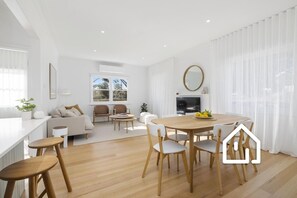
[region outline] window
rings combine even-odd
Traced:
[[[126,80],[122,78],[115,78],[114,77],[112,86],[113,94],[113,101],[127,101],[127,80]]]
[[[18,103],[16,100],[21,98],[25,98],[27,95],[27,52],[0,48],[0,108],[14,107]]]
[[[105,76],[97,74],[91,74],[91,103],[110,102],[122,102],[127,101],[128,83],[126,78],[115,76]]]
[[[98,102],[109,101],[110,97],[109,90],[110,85],[109,84],[109,80],[108,78],[104,78],[97,76],[93,76],[92,79],[93,97],[93,102]]]

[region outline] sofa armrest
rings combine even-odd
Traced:
[[[85,134],[85,118],[81,116],[77,117],[71,117],[53,118],[49,119],[47,124],[48,128],[48,137],[51,137],[53,128],[57,126],[64,126],[68,127],[68,136],[71,136],[81,134]]]

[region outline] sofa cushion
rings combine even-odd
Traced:
[[[51,115],[53,118],[57,118],[62,117],[62,116],[59,110],[58,109],[54,109],[51,113]]]
[[[73,112],[70,110],[66,110],[65,117],[77,117],[77,115]]]
[[[75,115],[79,116],[82,115],[77,109],[73,107],[73,108],[70,109],[70,111],[72,111]]]
[[[65,108],[69,110],[69,109],[76,108],[81,114],[82,116],[84,114],[78,105],[77,103],[76,105],[70,106],[65,106]]]
[[[58,108],[58,110],[63,118],[64,117],[66,116],[66,110],[65,106],[62,106]]]

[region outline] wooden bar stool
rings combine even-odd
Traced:
[[[53,188],[48,171],[57,164],[58,160],[55,156],[41,156],[32,158],[22,160],[10,165],[3,169],[0,173],[0,179],[8,181],[4,196],[4,198],[12,198],[15,182],[18,180],[29,179],[29,198],[35,198],[36,189],[36,185],[35,178],[40,174],[41,174],[45,185],[45,189],[40,196],[41,198],[46,192],[49,198],[56,198]]]
[[[61,153],[59,144],[60,145],[63,141],[63,138],[59,137],[51,137],[49,138],[41,139],[33,142],[28,145],[28,147],[33,149],[37,149],[37,156],[41,156],[43,153],[43,149],[45,148],[52,147],[52,148],[54,147],[56,152],[64,178],[68,191],[68,192],[72,192],[72,188],[70,182],[65,166]]]

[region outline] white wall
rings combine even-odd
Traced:
[[[208,42],[196,46],[196,47],[187,50],[175,55],[172,59],[173,59],[173,65],[174,71],[162,70],[161,68],[158,75],[168,78],[164,81],[172,81],[171,77],[174,76],[174,81],[173,79],[175,93],[177,93],[180,95],[196,95],[201,97],[201,110],[210,109],[209,95],[201,94],[203,87],[207,87],[209,90],[210,80],[210,43]],[[186,69],[192,65],[199,65],[203,69],[204,75],[204,81],[200,89],[196,91],[188,91],[185,87],[183,83],[183,76]],[[164,111],[160,110],[162,109],[172,108],[172,103],[176,104],[175,103],[175,97],[172,97],[172,101],[158,99],[152,95],[149,95],[149,99],[150,103],[159,105],[159,109],[154,108],[149,109],[154,113],[160,115],[166,114],[169,110]],[[149,66],[149,71],[157,66],[158,68],[167,67],[169,59],[160,62],[153,65]],[[150,90],[163,89],[162,85],[155,85],[150,81]],[[166,75],[166,73],[171,73],[171,75]],[[168,96],[163,95],[164,98]],[[147,105],[150,106],[150,104]]]
[[[13,14],[9,9],[4,2],[0,1],[0,46],[5,48],[23,50],[28,51],[28,97],[33,97],[35,101],[33,102],[37,105],[38,109],[42,103],[42,98],[39,92],[34,91],[37,90],[41,83],[40,76],[41,76],[40,69],[40,62],[39,64],[40,57],[38,56],[39,52],[39,40],[36,38],[32,38],[24,29],[20,24]],[[6,112],[5,114],[1,114],[1,117],[14,117],[19,116],[19,112],[18,111],[14,112]]]
[[[73,93],[69,96],[59,96],[59,105],[71,105],[78,104],[87,115],[92,116],[93,106],[90,106],[90,73],[99,73],[99,63],[95,61],[88,60],[76,58],[60,57],[59,60],[59,70],[58,74],[59,88],[61,90],[66,89]],[[131,112],[137,116],[139,115],[140,107],[143,102],[147,102],[147,77],[146,75],[147,71],[147,67],[141,67],[125,65],[120,69],[124,75],[128,76],[128,102],[127,106],[130,108]]]
[[[210,81],[210,42],[200,44],[193,48],[189,49],[174,56],[174,60],[175,60],[174,64],[175,68],[177,91],[180,95],[192,95],[201,94],[203,87],[208,87],[209,89]],[[196,91],[189,91],[184,87],[183,80],[183,76],[186,69],[192,65],[198,65],[203,69],[204,75],[204,81],[200,89]]]
[[[38,41],[35,40],[31,41],[32,48],[31,49],[31,62],[29,59],[29,64],[31,68],[29,75],[33,79],[29,84],[31,87],[29,91],[29,95],[36,98],[38,107],[37,110],[42,110],[48,112],[52,109],[56,107],[58,99],[50,100],[49,97],[49,63],[52,63],[58,71],[58,52],[49,30],[40,8],[36,1],[32,0],[9,0],[4,0],[8,4],[15,15],[19,17],[19,22],[24,20],[30,23],[26,25],[25,29],[32,35],[37,38]]]

